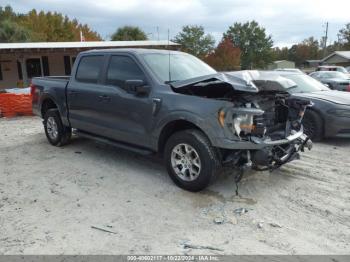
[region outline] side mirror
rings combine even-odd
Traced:
[[[146,83],[142,80],[126,80],[125,83],[125,85],[127,92],[132,93],[138,95],[146,95],[148,94],[150,90],[150,86],[146,85]]]

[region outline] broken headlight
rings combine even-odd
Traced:
[[[242,133],[240,132],[244,132],[244,134],[248,134],[252,132],[252,131],[255,127],[253,124],[253,115],[251,114],[241,114],[234,116],[233,123],[233,127],[235,131],[235,132],[238,136]]]
[[[245,107],[236,107],[225,109],[220,110],[218,116],[218,120],[221,126],[230,128],[232,132],[236,135],[240,137],[241,134],[249,134],[255,129],[254,120],[254,116],[259,115],[263,115],[264,111],[257,108],[251,107],[251,104],[246,104]]]

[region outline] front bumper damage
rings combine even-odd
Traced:
[[[305,147],[311,150],[312,142],[303,132],[302,119],[307,107],[312,106],[311,102],[298,99],[291,97],[287,90],[296,86],[295,82],[279,76],[272,77],[256,76],[257,72],[246,72],[242,71],[240,75],[236,75],[220,73],[171,83],[173,90],[178,93],[230,102],[230,106],[226,104],[219,109],[217,120],[221,129],[220,132],[215,132],[216,137],[211,135],[211,143],[219,150],[222,157],[222,163],[226,166],[242,168],[251,167],[257,170],[273,170],[290,161],[299,157],[298,152],[303,151]]]
[[[271,171],[295,159],[299,159],[299,151],[304,152],[305,148],[311,150],[313,145],[312,141],[303,133],[303,129],[298,131],[292,130],[290,135],[284,138],[273,140],[270,138],[263,139],[255,136],[250,136],[248,141],[228,141],[220,148],[224,148],[230,152],[223,161],[224,166],[241,167],[245,169],[250,168],[260,171],[270,170]]]
[[[270,170],[271,171],[295,159],[299,159],[299,151],[304,152],[305,148],[311,150],[313,145],[311,140],[304,134],[302,129],[299,131],[292,131],[290,135],[285,138],[276,140],[261,141],[257,140],[258,141],[251,140],[255,142],[260,143],[264,146],[262,149],[253,151],[253,153],[250,153],[252,159],[248,159],[247,163],[251,162],[253,169],[260,171]]]
[[[225,111],[226,116],[225,121],[223,126],[226,139],[219,141],[219,147],[225,149],[229,153],[225,155],[224,163],[233,166],[246,168],[249,167],[260,171],[267,170],[271,171],[295,159],[299,158],[299,151],[304,151],[305,148],[311,150],[312,146],[312,141],[303,133],[302,118],[307,107],[313,105],[295,100],[287,100],[286,104],[287,112],[287,122],[278,123],[274,122],[274,125],[266,126],[266,122],[259,123],[259,120],[264,119],[264,111],[257,108],[230,108]],[[240,119],[238,123],[236,119]],[[244,117],[237,118],[243,115]]]

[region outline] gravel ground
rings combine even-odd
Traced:
[[[350,155],[350,140],[334,139],[315,144],[314,149],[303,154],[301,160],[295,161],[274,172],[250,172],[239,185],[240,196],[235,196],[234,177],[224,173],[212,187],[200,193],[189,193],[178,188],[171,182],[160,160],[154,157],[145,157],[81,138],[75,138],[70,145],[60,148],[49,145],[45,137],[40,119],[33,117],[9,119],[0,119],[0,254],[7,254],[350,254],[350,165],[348,159]]]

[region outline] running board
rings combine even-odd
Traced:
[[[112,140],[102,137],[98,136],[78,130],[74,130],[74,134],[78,135],[78,136],[94,140],[107,144],[123,149],[135,152],[136,153],[143,155],[150,155],[154,153],[153,151],[146,149],[123,143]]]

